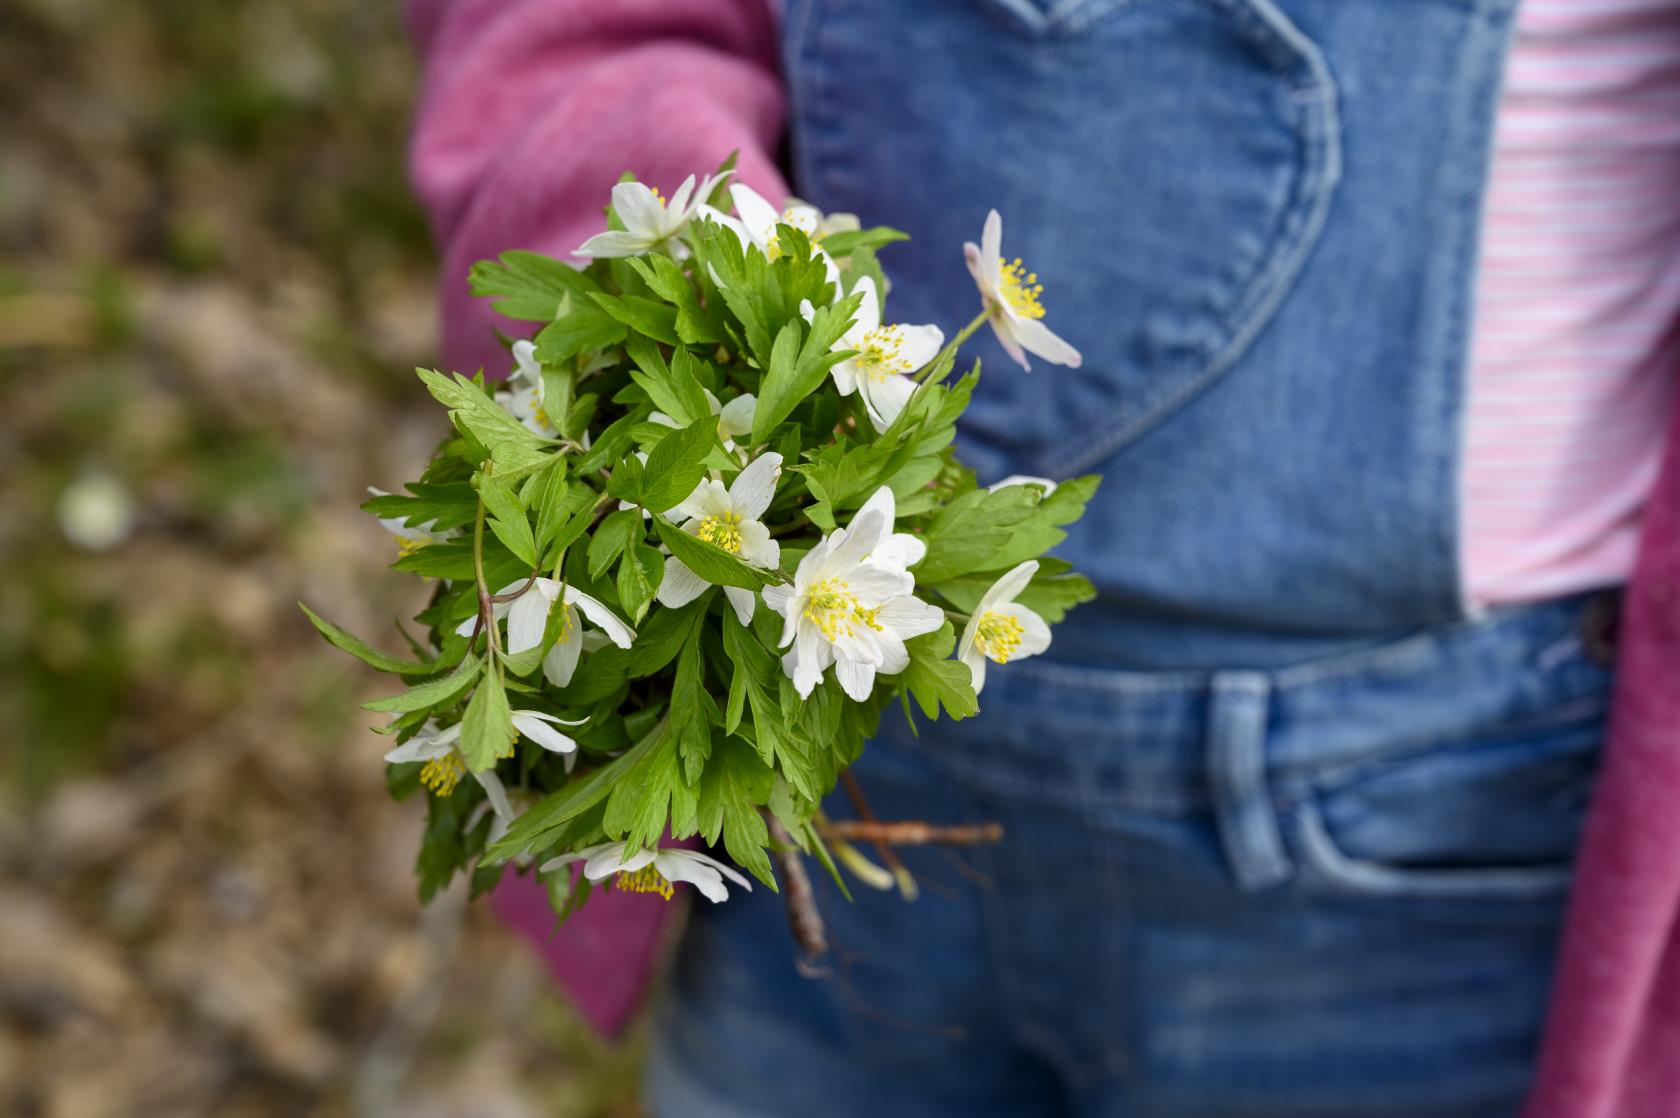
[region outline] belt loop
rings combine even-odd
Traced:
[[[1257,672],[1221,672],[1212,678],[1207,734],[1207,767],[1220,837],[1233,875],[1245,890],[1260,890],[1287,880],[1293,872],[1265,779],[1266,729],[1270,684],[1267,676]]]

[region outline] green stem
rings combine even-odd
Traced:
[[[483,562],[483,539],[486,516],[486,507],[481,495],[477,504],[475,520],[473,546],[474,569],[480,616],[480,626],[486,631],[488,648],[492,652],[499,652],[499,637],[490,595],[485,578]]]
[[[941,350],[932,361],[915,375],[916,381],[921,381],[928,377],[934,369],[940,368],[947,360],[953,360],[957,350],[989,317],[989,310],[984,309],[952,338]]]

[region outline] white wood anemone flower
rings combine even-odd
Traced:
[[[435,530],[436,520],[427,521],[417,526],[408,526],[404,517],[378,518],[379,524],[397,538],[399,557],[404,557],[426,546],[448,540],[458,534],[458,529]],[[392,496],[389,492],[369,485],[366,490],[375,497]]]
[[[731,217],[709,206],[700,207],[700,215],[715,221],[734,232],[743,249],[756,247],[772,262],[781,256],[782,250],[777,231],[778,225],[787,225],[807,235],[817,257],[824,265],[828,280],[833,284],[838,299],[840,288],[838,264],[821,247],[821,242],[828,232],[848,226],[847,215],[835,215],[834,219],[827,218],[815,207],[791,199],[779,210],[761,195],[744,184],[736,183],[729,188],[737,216]]]
[[[885,521],[881,541],[865,556],[865,561],[875,566],[905,571],[926,556],[926,542],[911,533],[895,533],[893,529],[896,518],[896,500],[891,488],[882,485],[854,515],[854,523],[866,513],[878,512]]]
[[[802,558],[792,586],[776,585],[762,591],[766,604],[785,619],[780,646],[789,649],[781,663],[801,697],[808,697],[831,663],[845,693],[859,702],[869,698],[877,674],[894,675],[910,665],[905,640],[936,630],[945,620],[943,611],[913,596],[914,580],[900,560],[906,556],[891,532],[891,520],[878,505],[861,509],[848,528],[835,530]]]
[[[700,852],[676,847],[643,849],[627,856],[625,842],[608,842],[590,846],[546,861],[539,867],[539,873],[550,873],[582,861],[584,876],[592,883],[616,876],[615,886],[624,891],[657,893],[668,900],[673,896],[675,883],[688,882],[714,904],[727,899],[728,893],[724,878],[751,892],[751,882],[731,866]]]
[[[558,430],[543,408],[543,388],[540,363],[536,359],[534,342],[523,339],[513,342],[511,352],[516,365],[506,380],[506,388],[495,393],[493,400],[534,433],[546,438],[557,438]]]
[[[1083,362],[1079,351],[1048,329],[1042,322],[1046,310],[1040,301],[1042,290],[1035,273],[1027,272],[1020,258],[1005,262],[1001,254],[1001,217],[995,209],[987,215],[980,246],[969,242],[964,245],[965,260],[982,298],[989,322],[1000,343],[1012,359],[1029,371],[1028,351],[1054,364],[1077,368]]]
[[[671,519],[683,518],[680,530],[717,546],[756,567],[773,570],[779,562],[779,546],[761,520],[773,499],[783,460],[781,454],[770,452],[762,454],[741,470],[727,488],[720,480],[703,479],[691,495],[671,512]],[[662,581],[655,597],[667,607],[679,608],[695,600],[710,584],[673,556],[666,559]],[[750,624],[758,597],[753,590],[726,585],[723,590],[743,626]]]
[[[469,770],[465,759],[456,747],[463,731],[460,723],[441,729],[429,721],[421,732],[383,755],[388,763],[423,762],[419,781],[435,795],[441,797],[450,795]],[[576,741],[553,727],[584,725],[588,720],[568,721],[546,712],[516,708],[510,712],[515,730],[545,750],[564,755],[573,754],[577,748]],[[481,786],[498,818],[511,823],[514,815],[504,787],[492,768],[470,774]]]
[[[728,177],[729,171],[700,180],[697,188],[695,175],[688,176],[667,202],[656,189],[640,182],[619,183],[612,189],[612,206],[625,230],[607,230],[590,238],[573,252],[574,256],[598,258],[637,256],[668,246],[681,257],[687,248],[676,240],[713,192]]]
[[[974,691],[980,693],[985,682],[988,659],[1000,665],[1042,653],[1052,643],[1049,627],[1038,613],[1014,601],[1038,571],[1039,563],[1035,560],[1021,563],[997,579],[985,593],[965,626],[958,645],[958,658],[970,669]]]
[[[544,677],[555,686],[563,687],[570,683],[585,644],[585,633],[579,615],[594,623],[611,643],[628,650],[635,639],[635,631],[603,603],[572,586],[546,577],[536,577],[519,597],[507,602],[495,602],[492,608],[496,619],[507,618],[507,651],[516,654],[541,645],[549,611],[556,601],[560,601],[564,611],[558,640],[542,658]],[[462,636],[470,635],[477,619],[469,616],[455,631]],[[517,582],[501,589],[498,596],[519,589],[525,583]]]
[[[865,293],[852,325],[830,350],[855,350],[854,355],[837,363],[830,371],[838,390],[843,397],[857,391],[877,432],[886,430],[902,411],[918,385],[910,376],[937,355],[945,339],[942,331],[935,325],[884,324],[881,320],[881,304],[872,276],[861,276],[852,291]],[[808,300],[800,307],[807,322],[815,316]]]

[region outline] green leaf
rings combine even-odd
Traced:
[[[588,551],[588,560],[590,579],[595,580],[601,577],[630,543],[632,538],[642,534],[642,517],[639,509],[628,509],[611,513],[598,527],[590,541]]]
[[[478,490],[491,516],[490,526],[494,534],[511,552],[532,568],[537,564],[535,541],[526,511],[509,485],[498,477],[480,475]]]
[[[431,665],[405,660],[387,654],[375,648],[318,615],[300,601],[299,606],[314,626],[328,642],[380,671],[405,675],[426,675],[438,670]]]
[[[503,837],[486,851],[486,857],[504,859],[522,853],[535,853],[543,847],[546,835],[600,803],[624,783],[622,779],[648,755],[668,740],[665,724],[661,723],[655,729],[610,763],[579,779],[572,780],[527,810],[517,818]],[[592,656],[592,660],[613,649],[608,648]]]
[[[703,540],[656,516],[654,523],[657,534],[673,555],[698,576],[710,583],[756,590],[777,580],[774,573],[748,564],[737,556],[713,544]]]
[[[443,484],[415,482],[405,486],[414,495],[388,494],[376,496],[363,503],[361,508],[379,518],[400,518],[411,527],[432,522],[435,530],[457,527],[471,522],[476,514],[477,494],[467,482]]]
[[[751,748],[735,739],[725,739],[717,754],[706,767],[700,786],[697,820],[701,836],[709,843],[715,843],[721,835],[728,856],[773,890],[777,887],[766,850],[769,840],[767,826],[759,808],[769,801],[775,775]]]
[[[768,370],[759,391],[759,400],[754,416],[752,438],[755,443],[765,442],[773,428],[785,419],[802,400],[820,386],[833,365],[847,356],[850,351],[832,349],[852,323],[863,296],[860,292],[814,311],[808,336],[798,321],[791,321],[782,327],[772,348]]]
[[[873,250],[894,242],[909,240],[908,235],[891,227],[879,226],[874,228],[830,233],[822,241],[822,248],[836,259],[847,257],[860,248]]]
[[[693,817],[695,795],[683,780],[675,737],[668,723],[661,723],[649,737],[656,742],[615,780],[608,796],[602,824],[605,833],[626,842],[628,850],[655,845],[669,821],[678,816]]]
[[[462,719],[462,731],[459,748],[471,771],[480,772],[494,767],[498,759],[510,751],[515,739],[509,706],[500,675],[495,670],[485,672],[467,707]]]
[[[640,630],[630,653],[629,677],[642,678],[658,672],[674,659],[698,624],[703,615],[707,597],[703,596],[678,609],[664,608],[653,614],[647,625]]]
[[[715,714],[715,706],[703,687],[703,668],[700,652],[699,627],[693,627],[678,659],[671,695],[670,722],[682,762],[685,781],[691,785],[697,782],[712,748],[711,723],[708,712]]]
[[[637,332],[670,345],[676,345],[681,342],[675,328],[676,310],[668,305],[634,295],[616,296],[595,292],[589,296],[601,309],[614,319]]]
[[[949,621],[938,630],[906,641],[911,663],[899,677],[908,693],[914,698],[926,718],[937,718],[941,708],[955,721],[978,713],[978,701],[973,689],[970,669],[960,662],[949,658],[955,643],[954,629]]]
[[[473,266],[469,275],[469,288],[474,295],[496,297],[491,308],[508,317],[530,321],[548,322],[557,317],[561,303],[568,293],[585,294],[599,289],[594,281],[584,273],[557,259],[529,252],[515,250],[502,253],[498,261],[480,261]]]
[[[542,476],[543,483],[536,492],[534,504],[538,513],[536,532],[536,541],[538,554],[545,557],[556,551],[556,546],[566,546],[570,541],[559,543],[560,538],[578,513],[590,511],[595,494],[587,485],[567,483],[564,468],[552,468]]]
[[[626,549],[620,562],[616,583],[619,600],[632,625],[639,624],[659,586],[663,570],[664,557],[655,549],[638,543]]]
[[[923,534],[929,551],[914,571],[918,582],[939,582],[971,571],[991,568],[992,556],[1008,545],[1015,526],[1032,515],[1040,500],[1039,492],[1029,487],[1011,486],[994,492],[978,489],[962,494],[935,514]]]
[[[711,415],[710,406],[695,375],[696,364],[685,348],[677,347],[671,365],[667,366],[655,343],[641,336],[633,336],[625,346],[637,367],[630,372],[631,379],[646,391],[653,404],[679,425],[686,425]]]
[[[453,701],[473,683],[484,666],[483,660],[474,654],[466,657],[448,676],[416,685],[401,694],[360,704],[364,709],[384,713],[404,713],[442,706]]]
[[[1050,558],[1040,559],[1040,568],[1028,586],[1015,600],[1037,613],[1052,625],[1059,622],[1072,607],[1095,599],[1096,593],[1090,581],[1082,575],[1068,572],[1066,562]],[[972,612],[984,594],[1004,571],[994,570],[970,574],[932,585],[932,589],[963,611]]]
[[[1067,537],[1060,527],[1082,518],[1086,504],[1094,494],[1101,480],[1099,475],[1088,475],[1063,482],[1039,503],[1032,515],[1013,528],[1008,543],[988,558],[987,569],[1006,570],[1024,561],[1038,557],[1060,544]]]
[[[495,462],[497,476],[513,478],[546,464],[549,458],[542,440],[501,408],[478,386],[457,373],[453,379],[433,370],[420,369],[416,371],[435,398],[451,410],[452,417],[487,449]]]
[[[704,463],[717,436],[716,419],[709,415],[683,428],[672,431],[653,447],[644,468],[637,503],[656,515],[672,508],[690,496],[704,475]]]
[[[534,339],[537,359],[546,364],[559,364],[583,353],[591,353],[619,344],[625,339],[626,329],[623,324],[591,301],[584,299],[572,299],[557,319],[537,333]]]

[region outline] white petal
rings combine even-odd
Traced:
[[[739,556],[745,561],[759,567],[769,569],[775,568],[779,562],[779,542],[771,537],[768,528],[759,520],[747,520],[740,525],[741,537]]]
[[[680,516],[696,519],[728,512],[732,509],[728,489],[720,482],[708,478],[701,480],[686,499],[670,511]]]
[[[981,255],[981,249],[972,242],[965,242],[964,247],[965,262],[984,303],[989,304],[995,301],[995,282]]]
[[[611,640],[621,648],[630,649],[636,633],[602,603],[568,584],[565,593],[567,602],[573,605],[606,633]]]
[[[995,611],[1019,620],[1023,628],[1020,644],[1012,655],[1011,660],[1043,653],[1051,644],[1051,633],[1048,625],[1035,611],[1014,602]]]
[[[436,733],[429,734],[423,733],[385,753],[383,759],[390,763],[402,763],[431,760],[448,752],[452,747],[453,738],[447,739]]]
[[[667,558],[661,583],[656,593],[656,598],[661,604],[671,608],[679,608],[692,602],[704,592],[709,584],[674,556]]]
[[[987,487],[988,491],[994,492],[1003,488],[1018,485],[1029,485],[1039,487],[1046,496],[1056,491],[1057,483],[1051,479],[1029,475],[1011,475]]]
[[[846,587],[866,604],[880,603],[913,592],[914,580],[908,573],[898,569],[871,564],[859,565],[845,576]]]
[[[499,818],[510,821],[515,817],[503,784],[492,768],[471,774],[484,790],[494,812]]]
[[[1001,244],[1002,228],[1001,215],[994,209],[989,212],[984,224],[980,251],[985,262],[989,262],[994,269],[1002,256]]]
[[[627,182],[614,185],[611,195],[613,208],[626,230],[650,240],[659,240],[664,234],[665,208],[651,188],[641,182]]]
[[[712,867],[741,888],[750,891],[752,887],[750,880],[728,863],[701,852],[677,848],[662,851],[662,861],[674,857],[685,861],[703,864]]]
[[[866,513],[872,511],[878,511],[884,519],[884,531],[890,534],[896,517],[896,505],[895,496],[890,487],[880,486],[870,497],[859,510],[854,519],[853,524]]]
[[[984,686],[987,668],[987,659],[978,649],[971,644],[965,648],[959,657],[960,661],[970,669],[972,686],[976,695],[980,694]]]
[[[919,386],[906,375],[889,375],[881,378],[868,377],[859,381],[864,400],[872,423],[877,431],[884,432],[900,414]]]
[[[651,849],[644,849],[626,858],[624,843],[615,843],[597,852],[585,861],[584,874],[590,881],[599,881],[620,872],[632,873],[653,862],[658,852]]]
[[[859,374],[855,363],[851,358],[836,363],[830,371],[838,392],[843,396],[847,396],[856,391],[859,385]]]
[[[903,325],[899,326],[901,341],[900,358],[915,368],[923,367],[936,356],[944,344],[944,334],[937,325]]]
[[[542,641],[548,613],[551,603],[548,597],[534,585],[511,604],[508,621],[508,652],[516,654],[538,646]]]
[[[592,236],[571,253],[575,256],[598,258],[619,258],[640,255],[646,252],[651,246],[646,238],[635,233],[620,231],[607,231]]]
[[[884,518],[879,508],[870,508],[866,505],[853,519],[844,533],[837,531],[831,537],[836,541],[824,561],[822,570],[845,573],[866,559],[876,548],[890,529],[890,519]]]
[[[690,174],[683,181],[671,196],[665,210],[668,218],[684,219],[688,216],[687,212],[690,208],[696,183],[696,175]]]
[[[881,651],[881,661],[876,668],[879,675],[896,675],[909,667],[910,659],[904,642],[890,627],[875,635]]]
[[[1013,331],[1015,326],[1007,315],[993,314],[988,320],[998,341],[1010,358],[1027,371],[1031,371],[1031,366],[1020,343],[1016,339]]]
[[[668,853],[662,853],[657,860],[657,868],[662,875],[672,882],[687,882],[711,902],[716,903],[727,900],[727,889],[718,870],[710,866],[670,858]]]
[[[793,680],[797,693],[803,698],[809,697],[833,657],[833,649],[822,636],[818,627],[808,621],[797,626],[794,648],[783,660],[783,666]],[[794,660],[790,671],[789,656]]]
[[[738,587],[727,586],[723,588],[726,598],[734,609],[740,623],[744,626],[750,626],[751,620],[755,611],[757,596],[754,591]]]
[[[836,676],[846,694],[857,701],[866,701],[872,692],[876,673],[876,669],[873,665],[856,661],[846,657],[838,657],[836,663]]]
[[[763,588],[761,593],[767,606],[780,615],[786,616],[788,609],[788,604],[793,595],[793,589],[785,584],[774,584]]]
[[[1079,351],[1048,329],[1039,319],[1024,319],[1015,323],[1013,327],[1014,338],[1022,348],[1052,363],[1072,368],[1079,368],[1083,360]]]
[[[893,599],[881,606],[875,618],[903,640],[937,630],[946,620],[942,610],[915,597],[907,596]]]
[[[517,712],[512,715],[512,724],[519,733],[546,750],[557,753],[570,753],[578,747],[571,738],[555,729],[545,721],[522,712]]]
[[[870,333],[879,327],[881,318],[880,311],[881,304],[873,278],[864,274],[853,284],[852,295],[861,291],[865,293],[865,297],[861,302],[848,335],[856,330],[860,335]]]
[[[983,613],[997,604],[1011,602],[1028,586],[1039,568],[1037,560],[1029,560],[1018,565],[998,578],[985,593],[974,611],[976,615]]]
[[[581,628],[574,613],[567,606],[569,614],[564,632],[557,642],[544,656],[542,663],[545,678],[556,687],[568,686],[573,676],[582,650]]]
[[[757,400],[754,394],[748,393],[736,397],[715,413],[719,418],[719,433],[727,438],[735,438],[750,434],[756,409]]]
[[[736,512],[746,519],[756,521],[760,519],[773,500],[783,460],[779,453],[769,452],[761,455],[743,469],[729,487],[728,494]]]
[[[511,347],[511,352],[516,364],[516,374],[540,390],[541,380],[541,367],[535,356],[536,344],[528,339],[515,340]]]
[[[780,211],[760,195],[744,184],[737,183],[731,186],[730,191],[736,210],[748,234],[754,241],[762,246],[774,237],[775,227],[781,220]]]
[[[920,562],[926,555],[927,545],[920,537],[907,533],[895,533],[882,542],[869,557],[869,564],[903,570]]]

